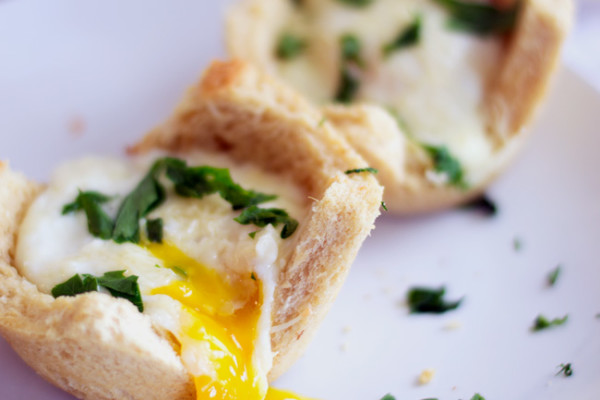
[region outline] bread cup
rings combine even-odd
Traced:
[[[289,239],[290,249],[274,277],[275,284],[268,327],[273,358],[267,380],[272,381],[282,374],[303,352],[335,297],[361,244],[369,233],[379,212],[383,189],[369,173],[345,174],[346,170],[364,167],[366,162],[353,151],[331,126],[319,126],[321,115],[295,93],[240,61],[213,63],[204,74],[199,84],[191,87],[170,118],[129,149],[130,156],[137,157],[158,149],[178,156],[200,148],[207,153],[223,155],[234,163],[249,164],[288,180],[301,190],[305,213],[295,233]],[[15,172],[4,161],[0,168],[0,332],[25,362],[51,383],[81,399],[196,399],[193,377],[182,362],[178,340],[128,301],[97,292],[54,298],[24,277],[15,265],[15,253],[19,240],[19,229],[31,205],[46,188]]]
[[[322,108],[324,118],[343,133],[360,154],[379,172],[378,177],[386,189],[384,198],[390,210],[401,214],[427,212],[454,206],[480,195],[489,183],[504,169],[523,143],[532,119],[544,98],[558,62],[561,46],[572,22],[573,0],[484,0],[483,4],[509,18],[483,34],[474,34],[471,29],[454,30],[449,25],[456,22],[449,9],[471,0],[383,0],[361,1],[331,0],[241,0],[229,10],[227,22],[227,44],[230,54],[250,61],[269,73],[288,81]],[[361,85],[352,99],[343,98],[344,70]],[[384,47],[396,41],[416,24],[418,33],[404,37],[405,41],[388,52]],[[456,167],[456,159],[462,168],[460,175],[452,177],[436,156]],[[357,44],[350,38],[348,55],[343,56],[343,38],[349,35],[359,40]],[[438,151],[445,146],[454,161]],[[281,54],[285,36],[291,46]],[[427,150],[424,145],[438,148]]]

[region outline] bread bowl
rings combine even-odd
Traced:
[[[433,211],[454,206],[479,195],[506,166],[523,144],[531,121],[544,98],[558,62],[562,43],[572,23],[573,0],[521,0],[471,2],[467,0],[374,0],[370,1],[308,0],[297,2],[281,0],[241,0],[230,9],[227,21],[227,45],[231,55],[251,61],[267,72],[287,81],[322,107],[324,118],[339,129],[372,167],[380,170],[379,179],[386,189],[384,198],[390,210],[401,214]],[[475,18],[462,19],[461,12],[466,6],[475,8]]]
[[[346,174],[345,170],[363,167],[365,163],[331,127],[318,127],[321,115],[297,95],[240,61],[212,63],[199,84],[190,88],[170,119],[129,149],[131,159],[118,162],[81,160],[63,167],[48,187],[31,182],[4,163],[0,164],[0,333],[26,362],[48,381],[82,399],[181,399],[202,398],[197,379],[209,375],[190,370],[196,366],[215,366],[214,360],[187,357],[214,353],[187,352],[186,333],[197,321],[182,327],[194,314],[165,292],[165,286],[190,284],[196,272],[185,265],[167,264],[170,248],[152,247],[142,230],[140,243],[121,243],[88,235],[85,213],[75,210],[59,215],[65,199],[77,197],[77,188],[84,192],[114,186],[113,196],[120,202],[157,157],[178,156],[192,163],[195,156],[230,168],[233,178],[263,174],[276,180],[269,188],[296,187],[300,197],[280,192],[282,204],[300,205],[293,213],[300,225],[284,239],[280,226],[251,227],[228,220],[217,227],[216,241],[187,245],[175,235],[167,217],[193,231],[195,207],[212,207],[239,218],[244,211],[232,209],[221,192],[199,199],[179,198],[168,188],[165,203],[149,214],[147,219],[163,216],[165,243],[173,242],[182,249],[216,249],[208,259],[217,272],[216,285],[226,282],[224,290],[239,289],[223,305],[233,317],[248,306],[251,310],[249,321],[257,332],[250,337],[253,347],[247,369],[256,372],[252,384],[258,399],[265,396],[266,380],[273,381],[290,366],[303,351],[337,293],[363,240],[368,234],[379,211],[382,189],[371,173]],[[142,314],[131,301],[95,291],[74,296],[51,296],[58,284],[73,273],[99,275],[133,257],[133,252],[144,252],[140,259],[158,260],[156,265],[122,265],[127,277],[134,271],[147,271],[137,275],[146,314]],[[72,253],[72,244],[84,243],[81,251],[109,246],[110,251],[90,261]],[[191,206],[178,214],[167,211],[175,204],[192,202],[203,206]],[[91,170],[93,187],[85,187],[87,177],[70,180],[64,176],[83,176]],[[82,233],[63,245],[60,236],[69,231]],[[276,253],[260,250],[258,245],[269,248],[276,242]],[[55,241],[50,247],[38,240],[45,237]],[[225,231],[235,239],[231,244],[221,236]],[[293,153],[281,151],[293,145]],[[61,253],[60,246],[67,248],[67,256]],[[243,262],[236,264],[236,253]],[[129,169],[139,171],[129,176]],[[167,285],[161,282],[168,275]]]

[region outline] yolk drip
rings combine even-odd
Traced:
[[[187,256],[176,247],[170,244],[146,244],[147,249],[156,257],[162,260],[165,267],[183,270],[186,279],[152,290],[151,294],[163,294],[179,301],[190,318],[185,318],[181,333],[192,340],[182,340],[182,354],[186,351],[187,346],[196,341],[208,344],[208,356],[215,372],[216,378],[208,375],[196,376],[195,380],[198,399],[230,400],[244,399],[253,400],[263,400],[266,394],[267,385],[266,376],[257,372],[252,362],[254,343],[257,336],[257,328],[262,302],[262,295],[259,281],[251,281],[251,290],[242,306],[237,308],[235,303],[239,303],[239,293],[219,274]]]
[[[311,400],[311,399],[297,395],[291,392],[281,390],[270,387],[264,400]]]

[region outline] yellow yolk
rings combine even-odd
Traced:
[[[183,270],[186,279],[152,290],[151,295],[161,294],[166,295],[178,301],[183,305],[185,312],[182,324],[181,334],[194,341],[182,340],[182,353],[186,352],[186,346],[195,341],[201,342],[207,345],[210,362],[216,374],[216,378],[206,375],[194,376],[198,399],[233,400],[242,399],[255,400],[263,400],[266,394],[267,386],[266,376],[259,373],[254,367],[252,361],[254,342],[257,336],[257,327],[262,301],[262,297],[259,281],[254,281],[248,276],[252,290],[246,298],[242,307],[236,308],[234,303],[239,302],[239,295],[232,285],[215,271],[190,258],[172,244],[146,244],[147,249],[156,257],[164,261],[164,267]]]
[[[297,395],[293,393],[273,388],[269,388],[267,395],[264,400],[311,400],[311,399]]]

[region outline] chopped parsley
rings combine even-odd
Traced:
[[[340,39],[340,44],[342,55],[343,60],[357,63],[357,64],[362,66],[363,62],[360,55],[361,51],[361,44],[359,40],[355,35],[351,34],[344,34]]]
[[[259,227],[264,227],[270,224],[275,227],[281,223],[284,225],[280,235],[283,240],[289,237],[294,233],[298,226],[298,221],[290,217],[285,210],[274,208],[265,209],[255,206],[250,206],[242,211],[241,215],[234,219],[236,221],[243,225],[253,224]]]
[[[156,219],[148,219],[146,222],[146,230],[148,239],[152,242],[158,243],[162,243],[163,239],[163,220],[160,218]]]
[[[103,210],[100,205],[110,200],[110,197],[94,191],[88,191],[84,192],[80,191],[75,201],[64,206],[62,210],[63,215],[82,210],[85,212],[87,218],[88,230],[94,236],[103,239],[109,239],[112,237],[113,227],[113,221]]]
[[[369,5],[374,1],[372,0],[336,0],[339,2],[349,6],[358,7],[364,7]]]
[[[386,205],[385,201],[381,201],[381,207],[385,210],[383,211],[388,211],[387,205]]]
[[[354,99],[360,88],[360,82],[356,72],[355,72],[347,65],[343,65],[341,69],[340,78],[336,95],[335,96],[335,101],[342,103],[351,103]]]
[[[377,174],[378,172],[378,170],[374,168],[370,167],[365,167],[367,168],[359,168],[347,170],[346,169],[345,174],[349,175],[352,174],[367,172],[373,174]]]
[[[518,252],[522,250],[523,246],[522,240],[520,238],[516,237],[513,240],[513,247],[516,252]]]
[[[390,394],[387,394],[380,399],[381,400],[396,400],[396,398]]]
[[[446,146],[441,146],[423,145],[424,148],[431,157],[433,162],[434,170],[439,173],[445,174],[448,184],[465,190],[468,186],[464,180],[464,171],[459,161],[451,154]]]
[[[477,392],[476,395],[475,393],[471,399],[472,400],[485,400],[485,398],[479,394]]]
[[[188,277],[188,273],[182,268],[178,266],[175,266],[171,267],[171,269],[172,271],[184,278],[186,278]]]
[[[277,196],[245,189],[233,181],[228,169],[208,166],[188,167],[185,161],[174,158],[165,157],[156,161],[147,174],[132,192],[123,199],[114,222],[101,208],[101,204],[109,200],[109,197],[97,192],[80,192],[75,201],[63,206],[63,214],[81,210],[85,210],[88,221],[88,229],[90,233],[105,240],[112,239],[118,243],[130,242],[135,243],[140,243],[140,230],[139,221],[164,202],[166,198],[166,192],[159,180],[160,175],[164,170],[168,179],[174,184],[175,192],[182,197],[202,198],[207,195],[217,193],[225,200],[231,204],[233,210],[241,210],[277,198]],[[162,242],[163,232],[163,224],[161,219],[147,221],[146,227],[149,240],[158,243]],[[291,235],[296,228],[298,223],[285,214],[289,220],[285,221],[284,231],[287,236]]]
[[[544,316],[540,314],[535,320],[531,330],[535,332],[550,328],[555,326],[559,326],[565,324],[568,318],[568,314],[561,318],[556,318],[552,320],[549,320]]]
[[[140,239],[139,226],[139,220],[147,215],[165,201],[166,197],[165,190],[158,180],[158,176],[162,169],[165,161],[162,159],[155,162],[151,169],[134,190],[125,197],[118,211],[112,236],[113,240],[118,243],[130,242],[139,243]]]
[[[518,0],[511,8],[504,10],[497,8],[492,5],[476,2],[472,2],[460,0],[433,0],[447,10],[450,15],[449,22],[449,27],[453,29],[464,31],[481,35],[486,35],[500,33],[506,33],[514,28],[520,8],[520,3]]]
[[[251,275],[251,279],[255,281],[257,280],[256,276],[254,272],[252,272]]]
[[[422,287],[416,287],[410,289],[407,295],[407,300],[411,313],[431,313],[440,314],[458,308],[462,300],[451,302],[446,302],[443,298],[445,294],[445,286],[437,289]]]
[[[322,117],[317,126],[319,128],[320,128],[327,122],[328,118],[324,116],[325,117]]]
[[[561,265],[559,265],[548,274],[547,281],[549,286],[554,286],[556,283],[561,272]]]
[[[400,32],[398,36],[394,40],[387,44],[383,46],[383,52],[384,56],[388,57],[392,53],[399,50],[417,45],[420,41],[422,24],[422,19],[420,15],[417,15],[412,23]]]
[[[462,207],[464,209],[477,211],[486,216],[492,217],[498,214],[498,208],[494,201],[490,199],[487,195],[484,194],[479,197],[469,202]]]
[[[84,293],[98,291],[100,287],[105,287],[113,297],[127,299],[136,306],[141,313],[144,309],[138,283],[138,277],[134,275],[124,277],[124,271],[113,271],[105,273],[102,277],[98,277],[88,274],[76,274],[68,280],[63,283],[56,285],[51,292],[54,298],[62,296],[73,296]]]
[[[166,175],[175,185],[175,191],[179,196],[201,198],[209,194],[218,193],[225,200],[229,202],[234,210],[240,210],[250,206],[259,204],[277,198],[277,196],[266,194],[244,189],[233,181],[227,168],[218,168],[209,166],[189,167],[182,161],[174,159],[167,159]]]
[[[279,59],[284,60],[290,60],[302,54],[305,50],[307,46],[307,42],[305,40],[298,37],[290,33],[284,33],[280,38],[277,45],[276,50],[276,54]]]
[[[254,231],[252,232],[251,232],[247,235],[252,239],[254,239],[258,231]]]
[[[573,375],[573,372],[571,363],[564,364],[562,363],[556,368],[560,368],[560,370],[555,374],[558,375],[562,373],[567,377],[569,377]]]

